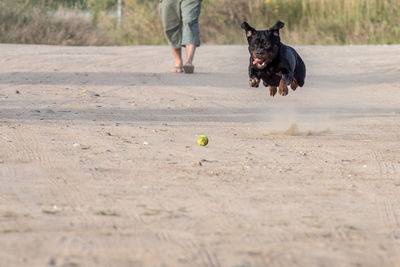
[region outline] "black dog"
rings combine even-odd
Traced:
[[[245,21],[241,26],[246,32],[247,40],[248,40],[250,56],[249,73],[249,85],[252,87],[258,87],[261,79],[266,87],[270,86],[270,95],[273,96],[277,93],[277,87],[279,87],[279,93],[284,96],[288,94],[288,84],[294,91],[298,86],[303,87],[306,74],[306,70],[304,62],[295,50],[291,47],[283,44],[280,40],[279,30],[284,27],[284,22],[278,21],[274,26],[267,30],[258,31],[253,28]]]

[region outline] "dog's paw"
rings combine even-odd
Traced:
[[[259,87],[260,80],[257,78],[250,78],[249,83],[250,87],[257,87],[255,88]]]
[[[274,87],[270,86],[269,88],[270,92],[270,96],[274,97],[276,95],[277,91],[277,87]]]
[[[280,82],[279,86],[279,90],[278,91],[280,95],[284,96],[288,95],[288,85],[287,83],[283,81],[283,78]]]
[[[279,94],[283,96],[289,95],[288,94],[288,88],[287,87],[285,88],[279,89]]]
[[[290,85],[291,89],[294,91],[297,89],[298,85],[297,80],[295,79],[293,79],[293,81]]]

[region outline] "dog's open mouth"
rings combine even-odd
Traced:
[[[255,60],[254,58],[253,65],[254,65],[259,69],[261,69],[265,67],[266,66],[266,62],[263,59],[257,58]]]

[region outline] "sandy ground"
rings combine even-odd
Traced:
[[[332,266],[400,266],[400,46],[296,47],[308,67],[306,85],[285,97],[270,97],[267,88],[248,88],[247,67],[247,48],[243,46],[202,46],[196,55],[196,75],[168,74],[172,58],[169,47],[72,47],[3,45],[0,50],[0,266]],[[196,139],[199,134],[207,134],[210,139],[208,147],[197,146]]]

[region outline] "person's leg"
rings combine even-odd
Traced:
[[[196,48],[196,45],[192,44],[186,44],[186,58],[185,65],[193,65],[193,61]]]
[[[180,8],[180,4],[181,0],[162,0],[160,3],[160,9],[162,18],[162,22],[164,30],[164,32],[169,44],[172,46],[172,51],[175,62],[175,67],[170,72],[182,72],[182,58],[181,54],[182,36],[181,13]]]
[[[175,62],[175,66],[170,72],[182,73],[182,57],[181,53],[182,49],[180,47],[178,48],[172,48],[172,50]]]
[[[201,0],[182,0],[181,7],[183,29],[182,30],[182,45],[186,47],[186,60],[184,66],[185,72],[192,73],[194,69],[193,65],[193,61],[196,49],[196,47],[200,45],[198,19],[200,14],[201,4]]]

